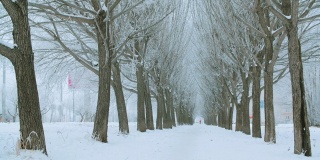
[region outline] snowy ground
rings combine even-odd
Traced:
[[[17,155],[16,146],[17,138],[20,136],[18,132],[19,128],[17,123],[0,123],[0,160],[15,159],[27,159],[78,160],[107,160],[105,159],[119,160],[209,160],[213,159],[218,160],[247,160],[251,159],[268,160],[299,160],[303,159],[312,160],[320,160],[320,128],[311,128],[311,136],[313,153],[313,157],[309,158],[299,155],[293,155],[293,130],[292,125],[277,125],[277,144],[272,144],[264,143],[262,139],[253,138],[238,132],[229,131],[216,127],[197,124],[190,126],[181,126],[171,130],[153,131],[149,131],[142,133],[135,131],[136,127],[134,123],[130,124],[131,133],[127,136],[119,135],[117,131],[118,129],[115,123],[109,124],[109,143],[103,144],[92,140],[90,137],[93,126],[93,123],[45,123],[44,126],[48,153],[49,157],[43,155],[37,151],[27,151],[21,150],[19,155]]]

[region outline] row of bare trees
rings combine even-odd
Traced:
[[[0,40],[0,54],[4,56],[11,61],[15,69],[18,89],[18,102],[22,148],[40,150],[47,154],[41,118],[41,113],[34,68],[35,56],[39,65],[51,67],[43,67],[47,70],[64,66],[75,61],[94,73],[98,82],[98,97],[93,129],[92,138],[105,143],[108,141],[108,120],[110,104],[110,93],[113,87],[116,99],[119,122],[119,133],[129,134],[128,118],[124,96],[125,91],[137,93],[137,129],[142,132],[154,129],[152,105],[152,98],[156,98],[157,106],[156,129],[176,127],[176,116],[179,124],[193,124],[194,108],[190,96],[180,83],[182,74],[181,69],[181,60],[185,51],[186,39],[183,35],[186,18],[185,13],[188,6],[182,1],[110,0],[93,0],[75,1],[55,0],[33,1],[19,0],[15,1],[7,0],[0,0],[6,12],[0,18],[9,16],[11,20],[12,37],[8,32],[6,36],[10,44]],[[33,50],[31,41],[43,43],[47,45],[39,45]]]
[[[227,129],[232,129],[232,121],[234,106],[236,109],[236,131],[240,131],[246,134],[251,134],[249,114],[249,104],[252,99],[252,137],[261,137],[261,126],[260,107],[261,91],[264,95],[265,130],[264,137],[264,142],[276,143],[276,138],[273,93],[273,85],[290,72],[291,79],[293,116],[294,130],[294,153],[311,156],[311,143],[310,138],[309,123],[303,74],[303,62],[310,57],[315,55],[314,48],[310,48],[310,39],[306,35],[312,31],[318,25],[319,15],[313,11],[319,7],[319,2],[314,0],[306,1],[278,0],[256,0],[253,2],[239,0],[235,1],[203,1],[203,3],[197,3],[197,8],[196,12],[200,18],[195,21],[196,25],[199,32],[198,39],[204,43],[200,50],[204,63],[199,68],[203,70],[203,76],[201,84],[203,96],[207,100],[205,104],[204,115],[207,124],[211,124],[218,125]]]

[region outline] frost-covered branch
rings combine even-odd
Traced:
[[[251,29],[249,30],[255,31],[253,32],[258,33],[258,35],[262,37],[266,37],[266,34],[262,33],[262,32],[251,25],[243,20],[243,19],[236,15],[234,15],[236,19],[243,23],[245,25],[249,28]]]
[[[70,14],[65,13],[61,13],[55,8],[51,6],[47,5],[39,4],[30,2],[29,4],[30,6],[38,8],[40,10],[37,12],[42,12],[50,15],[58,17],[65,20],[70,20],[72,21],[85,23],[90,24],[94,24],[94,20],[95,19],[81,16],[78,16]]]
[[[144,2],[146,0],[141,0],[141,1],[124,10],[119,13],[118,13],[115,15],[111,17],[111,21],[113,21],[122,15],[127,13],[128,12],[132,10],[136,7]],[[119,1],[121,0],[117,0]],[[112,6],[111,8],[113,8]]]
[[[266,10],[267,9],[271,12],[285,24],[286,24],[290,23],[288,21],[288,19],[291,19],[291,17],[288,17],[288,18],[284,15],[275,9],[271,4],[270,0],[266,0],[269,1],[268,5],[266,6]]]
[[[63,49],[63,50],[67,52],[77,61],[83,65],[88,69],[93,72],[93,73],[98,74],[98,70],[91,65],[89,61],[86,60],[79,55],[77,54],[71,49],[67,46],[65,44],[61,39],[59,33],[55,24],[51,18],[51,20],[52,24],[54,28],[54,32],[42,26],[31,20],[30,21],[32,22],[40,28],[46,32],[57,42],[58,42]]]
[[[304,18],[309,14],[312,9],[313,6],[316,2],[316,0],[311,0],[303,12],[299,15],[299,19]]]
[[[320,20],[320,14],[318,15],[316,15],[305,18],[299,19],[299,23],[304,23],[309,21],[313,21]]]

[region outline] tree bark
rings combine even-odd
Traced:
[[[261,71],[262,69],[260,65],[256,64],[256,66],[254,66],[252,75],[253,75],[252,93],[253,107],[252,105],[253,110],[252,127],[252,137],[261,138],[261,120],[260,107],[261,89],[260,91],[261,85]],[[257,59],[259,60],[260,64],[262,64],[263,56],[263,52],[259,52],[257,55]]]
[[[113,86],[116,98],[117,107],[119,123],[119,132],[123,134],[128,134],[129,132],[128,119],[126,107],[124,96],[121,79],[120,70],[120,66],[118,62],[114,62],[113,65],[112,69],[113,71]]]
[[[223,111],[221,108],[218,113],[218,126],[222,128],[223,128],[223,119],[224,121]]]
[[[137,86],[137,126],[137,130],[141,132],[145,132],[147,128],[145,114],[145,89],[144,74],[143,76],[144,71],[142,61],[140,44],[138,40],[135,40],[134,45],[135,51],[136,57],[137,55],[138,64],[136,65],[137,69],[136,68]]]
[[[225,85],[223,88],[223,92],[222,94],[224,97],[224,107],[225,105],[224,110],[224,128],[230,130],[233,128],[230,125],[230,115],[229,117],[231,107],[230,104],[230,100],[228,94],[228,88],[226,87],[229,87]]]
[[[217,119],[218,115],[215,113],[213,113],[212,116],[212,125],[217,126],[218,124]]]
[[[178,125],[182,125],[182,117],[181,113],[182,109],[182,103],[180,99],[179,105],[177,107],[177,112],[176,110],[177,118]]]
[[[301,57],[301,46],[298,35],[298,17],[299,1],[294,1],[290,2],[290,0],[284,0],[282,4],[282,10],[283,14],[287,15],[291,14],[291,19],[289,19],[285,26],[288,34],[288,48],[289,66],[289,70],[291,79],[292,95],[293,112],[294,132],[294,153],[299,154],[304,153],[306,157],[312,155],[311,149],[310,134],[309,125],[305,95],[304,79],[303,74],[303,65]]]
[[[16,76],[18,92],[18,101],[20,122],[21,144],[23,149],[28,149],[43,150],[44,153],[47,154],[46,148],[43,128],[42,124],[40,107],[37,88],[35,75],[34,71],[33,60],[33,54],[29,53],[20,56],[16,61],[16,65],[14,65]],[[28,140],[30,137],[31,141]],[[26,51],[23,53],[22,54],[26,53]]]
[[[234,104],[232,104],[231,108],[230,106],[228,117],[229,115],[228,119],[229,118],[228,122],[229,122],[228,126],[229,125],[228,129],[231,130],[233,130],[232,123],[233,125],[233,118],[234,108]]]
[[[236,104],[236,127],[235,131],[242,131],[243,127],[242,127],[243,125],[242,120],[243,122],[242,106],[240,104]]]
[[[169,94],[168,92],[170,98],[170,102],[169,105],[171,106],[170,109],[170,117],[171,125],[175,127],[176,127],[176,125],[175,120],[176,122],[175,117],[175,113],[174,104],[174,100],[172,90],[169,90]]]
[[[303,72],[301,56],[300,47],[299,49],[300,43],[297,36],[295,35],[296,29],[292,29],[288,28],[289,54],[289,69],[291,77],[292,88],[293,110],[294,132],[294,153],[299,154],[303,153],[307,156],[311,156],[311,148],[310,135],[309,126],[305,96],[305,90],[304,85]]]
[[[166,107],[165,112],[166,110],[165,117],[166,117],[165,120],[164,128],[172,128],[173,124],[172,126],[171,113],[172,108],[171,110],[172,107],[173,109],[173,98],[171,94],[171,90],[168,88],[167,89],[166,87],[165,92],[166,99],[165,104],[166,102],[165,109]]]
[[[263,8],[260,0],[256,0],[257,4],[256,8],[259,19],[259,22],[262,28],[262,29],[266,35],[264,38],[264,42],[265,46],[264,50],[265,58],[264,79],[264,99],[265,121],[265,131],[264,140],[265,142],[269,142],[276,143],[275,124],[274,112],[273,99],[273,79],[274,65],[272,64],[273,56],[274,52],[273,45],[274,38],[272,34],[272,31],[270,31],[271,24],[270,19],[269,12]]]
[[[265,142],[269,142],[276,143],[275,123],[274,111],[273,98],[273,74],[274,70],[272,65],[270,63],[271,59],[272,61],[273,51],[272,40],[268,39],[265,39],[266,47],[265,63],[264,78],[264,97],[265,117],[265,133],[264,140]]]
[[[163,114],[164,108],[164,99],[163,90],[161,86],[157,86],[157,112],[156,125],[156,129],[161,129],[159,130],[163,129],[163,118],[164,112]]]
[[[32,50],[31,37],[30,33],[30,29],[28,17],[28,0],[20,0],[13,2],[10,0],[1,0],[1,2],[8,13],[10,17],[13,24],[13,37],[15,45],[13,49],[0,45],[0,53],[9,59],[12,63],[14,67],[16,76],[18,97],[18,103],[20,122],[20,144],[22,149],[41,150],[47,155],[45,140],[41,116],[40,106],[38,93],[35,73],[34,66],[34,54]]]
[[[98,99],[93,131],[92,138],[102,142],[107,143],[107,138],[108,122],[110,102],[110,89],[111,79],[112,51],[110,43],[110,24],[105,23],[103,19],[106,19],[107,15],[105,11],[99,9],[99,4],[96,4],[96,1],[93,1],[93,5],[95,6],[95,10],[99,11],[99,12],[96,18],[96,24],[95,26],[98,38],[98,43],[99,65],[99,78]]]
[[[146,113],[146,117],[147,129],[152,130],[154,130],[154,126],[153,115],[152,106],[151,95],[149,85],[149,78],[147,74],[146,73],[145,80],[145,99]]]
[[[176,118],[175,114],[176,116],[175,112],[175,108],[173,106],[171,109],[171,119],[172,123],[171,121],[173,127],[176,127]]]
[[[248,135],[250,135],[250,126],[249,109],[249,101],[250,103],[249,94],[249,88],[251,81],[250,73],[248,73],[248,75],[245,74],[247,73],[242,72],[242,74],[243,90],[240,103],[242,107],[242,115],[243,113],[242,120],[242,132]],[[253,72],[252,71],[252,67],[250,67],[249,72]]]

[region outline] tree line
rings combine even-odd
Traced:
[[[276,143],[275,120],[273,98],[274,84],[290,73],[291,78],[294,133],[294,153],[311,156],[311,149],[308,110],[304,81],[303,64],[316,55],[318,49],[310,44],[310,34],[314,34],[314,29],[319,25],[318,21],[320,16],[315,10],[320,7],[317,0],[303,0],[299,1],[287,0],[256,0],[252,2],[241,0],[228,1],[218,0],[191,1],[131,0],[85,0],[81,1],[49,0],[38,1],[34,0],[1,0],[0,19],[9,23],[0,23],[11,29],[7,32],[1,32],[3,38],[0,42],[0,54],[8,59],[13,64],[16,75],[21,138],[20,140],[21,148],[39,150],[47,154],[34,66],[40,63],[47,70],[69,65],[66,59],[79,64],[94,74],[98,83],[98,95],[92,138],[100,142],[107,143],[109,113],[112,89],[115,95],[119,124],[119,133],[129,134],[128,118],[124,93],[128,91],[137,94],[137,130],[141,132],[148,130],[172,128],[177,125],[194,124],[196,93],[191,86],[197,85],[187,77],[192,73],[185,73],[183,59],[188,52],[189,39],[198,44],[198,56],[201,62],[198,68],[200,79],[198,83],[204,102],[203,114],[206,124],[215,125],[232,130],[233,114],[236,114],[236,130],[251,135],[249,112],[249,105],[252,100],[252,136],[261,138],[260,98],[263,92],[265,119],[265,127],[264,142]],[[193,21],[198,36],[190,37],[186,28],[189,21]],[[34,49],[31,42],[46,42],[42,49]],[[153,97],[157,104],[156,118],[154,122],[152,102]]]
[[[308,156],[312,156],[309,126],[308,110],[306,98],[306,91],[304,81],[303,64],[316,57],[319,48],[309,44],[314,42],[310,34],[318,34],[316,28],[319,24],[319,19],[320,15],[316,11],[319,7],[319,2],[314,0],[299,1],[287,0],[256,0],[252,2],[240,0],[232,1],[209,1],[195,2],[196,7],[195,12],[198,18],[195,23],[198,31],[198,39],[204,43],[200,51],[204,63],[199,68],[204,69],[203,76],[201,84],[205,101],[204,116],[207,124],[217,125],[227,129],[232,129],[232,121],[234,107],[236,111],[236,126],[235,130],[250,135],[251,133],[249,113],[249,105],[252,100],[252,136],[261,138],[261,127],[260,106],[261,94],[263,94],[264,109],[265,115],[265,127],[264,142],[276,143],[274,104],[273,92],[275,83],[290,73],[291,80],[294,133],[294,153]],[[210,90],[206,90],[204,86],[210,86]]]
[[[61,57],[65,56],[79,63],[97,76],[98,84],[98,97],[93,129],[92,138],[103,143],[108,142],[108,120],[110,104],[110,95],[113,88],[115,94],[119,121],[119,132],[123,134],[129,134],[128,118],[124,96],[124,89],[137,94],[137,130],[143,132],[156,129],[167,129],[179,125],[193,123],[194,110],[189,92],[185,87],[180,85],[179,77],[183,76],[180,60],[185,52],[186,41],[183,36],[183,26],[185,19],[182,14],[187,8],[186,4],[181,1],[172,1],[124,0],[93,0],[75,1],[55,0],[33,1],[19,0],[15,1],[7,0],[0,0],[4,9],[0,18],[11,22],[8,26],[12,28],[12,35],[8,32],[3,34],[11,44],[0,41],[0,54],[10,60],[14,67],[17,81],[19,120],[20,118],[20,147],[24,149],[41,150],[47,155],[45,139],[42,123],[35,71],[35,58],[40,57],[50,66],[57,67],[66,62]],[[157,108],[156,126],[154,128],[154,122],[151,99],[156,98]],[[46,42],[48,44],[39,50],[32,48],[32,41]],[[136,85],[136,87],[129,87],[123,84],[124,79]],[[129,65],[135,69],[125,69]]]

